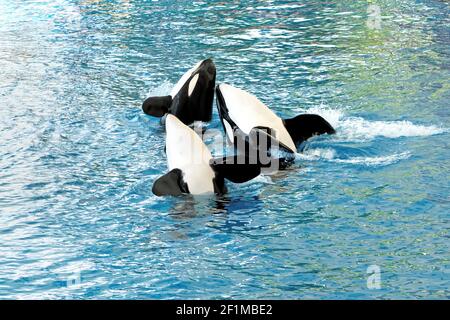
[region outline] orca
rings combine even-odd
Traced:
[[[263,103],[253,95],[243,90],[239,89],[227,84],[221,84],[216,87],[217,105],[219,116],[227,136],[229,142],[235,144],[237,140],[246,140],[246,148],[253,144],[254,149],[261,147],[250,140],[249,136],[257,132],[262,135],[261,130],[278,141],[280,150],[291,155],[283,158],[289,162],[293,161],[300,145],[313,136],[323,134],[334,134],[336,131],[325,119],[318,115],[314,114],[302,114],[290,119],[281,119]]]
[[[207,122],[211,120],[216,74],[216,69],[212,59],[207,59],[199,62],[182,76],[177,83],[172,89],[169,95],[165,96],[155,96],[147,98],[143,103],[142,108],[145,114],[157,117],[162,117],[166,114],[173,114],[185,124],[187,125],[191,124],[195,121]]]
[[[226,193],[227,189],[225,183],[225,179],[237,183],[242,183],[250,180],[261,174],[261,165],[257,164],[251,164],[245,159],[245,155],[237,155],[213,158],[209,150],[199,135],[192,129],[172,114],[168,114],[165,121],[166,137],[166,147],[165,147],[169,172],[158,178],[153,184],[152,191],[155,195],[159,196],[170,195],[175,196],[185,194],[199,195],[204,194],[213,193],[221,195]]]

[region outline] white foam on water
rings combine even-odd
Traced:
[[[298,160],[309,161],[317,161],[322,160],[339,163],[351,164],[369,166],[384,166],[396,163],[401,160],[407,159],[411,156],[411,152],[403,152],[385,156],[363,157],[353,157],[346,159],[340,159],[337,154],[335,150],[331,148],[312,148],[306,150],[302,153],[295,154]]]
[[[415,137],[436,135],[448,132],[448,129],[433,125],[427,126],[415,124],[409,121],[370,121],[360,117],[354,117],[346,116],[344,110],[331,108],[321,105],[321,106],[310,108],[304,113],[317,114],[324,118],[336,129],[337,134],[332,138],[339,141],[370,141],[377,137],[393,138],[406,137]],[[410,157],[411,153],[407,151],[390,155],[369,157],[365,156],[352,157],[344,159],[340,159],[338,153],[333,148],[308,148],[303,153],[297,154],[297,158],[301,160],[314,161],[323,160],[338,163],[342,163],[369,166],[384,166],[392,164]]]
[[[404,153],[399,153],[391,155],[386,156],[372,157],[355,157],[347,159],[333,159],[334,162],[351,164],[355,164],[369,166],[384,166],[396,163],[401,160],[407,159],[411,156],[410,152],[402,152]]]
[[[347,117],[342,110],[320,106],[308,109],[305,113],[311,113],[320,115],[326,119],[337,131],[336,139],[340,140],[351,141],[371,140],[377,137],[395,138],[404,137],[430,136],[446,132],[448,131],[444,128],[432,125],[430,126],[418,125],[408,121],[372,121],[366,120],[360,117]]]
[[[301,153],[297,153],[296,156],[297,159],[304,160],[313,161],[322,159],[329,160],[333,159],[335,157],[336,153],[337,152],[333,149],[329,148],[310,148],[312,149],[307,149],[305,150]]]
[[[274,184],[274,183],[272,179],[268,174],[263,172],[263,173],[252,179],[248,181],[243,183],[243,185],[251,185],[255,183],[270,184]]]

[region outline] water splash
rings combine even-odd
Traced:
[[[448,130],[434,125],[428,126],[415,124],[409,121],[372,121],[364,119],[360,117],[349,117],[341,110],[320,106],[318,107],[314,107],[306,111],[308,113],[313,113],[318,114],[325,118],[338,132],[336,138],[340,140],[351,141],[363,141],[372,140],[377,137],[395,138],[404,137],[430,136],[444,133]]]

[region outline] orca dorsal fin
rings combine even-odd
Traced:
[[[258,176],[261,172],[261,164],[251,164],[248,158],[244,156],[240,155],[221,157],[211,159],[210,164],[213,169],[217,175],[230,181],[236,183],[243,183],[253,179]]]
[[[318,115],[314,114],[303,114],[289,119],[284,119],[283,123],[295,144],[297,145],[316,135],[326,134],[333,134],[337,131],[322,117]]]
[[[187,184],[183,181],[182,172],[179,168],[175,168],[164,175],[158,178],[154,183],[152,188],[152,192],[157,196],[162,196],[169,195],[176,196],[180,195],[184,193],[189,193]]]
[[[169,94],[168,96],[156,96],[147,98],[143,103],[142,108],[143,112],[148,115],[150,115],[156,117],[162,117],[168,112],[172,102],[172,98]]]

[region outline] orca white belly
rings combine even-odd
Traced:
[[[219,87],[221,93],[225,101],[229,116],[244,133],[249,134],[252,128],[260,126],[271,128],[275,130],[275,137],[281,142],[296,152],[296,147],[290,135],[284,126],[283,121],[264,104],[253,95],[245,91],[226,84],[221,84]],[[228,132],[231,127],[227,124],[224,125],[229,138],[232,133]]]
[[[168,114],[166,120],[166,151],[169,171],[176,168],[182,170],[183,174],[183,180],[187,183],[190,194],[197,194],[210,193],[214,192],[213,180],[216,176],[209,163],[212,157],[210,152],[200,137],[192,129],[185,125],[175,116]]]

